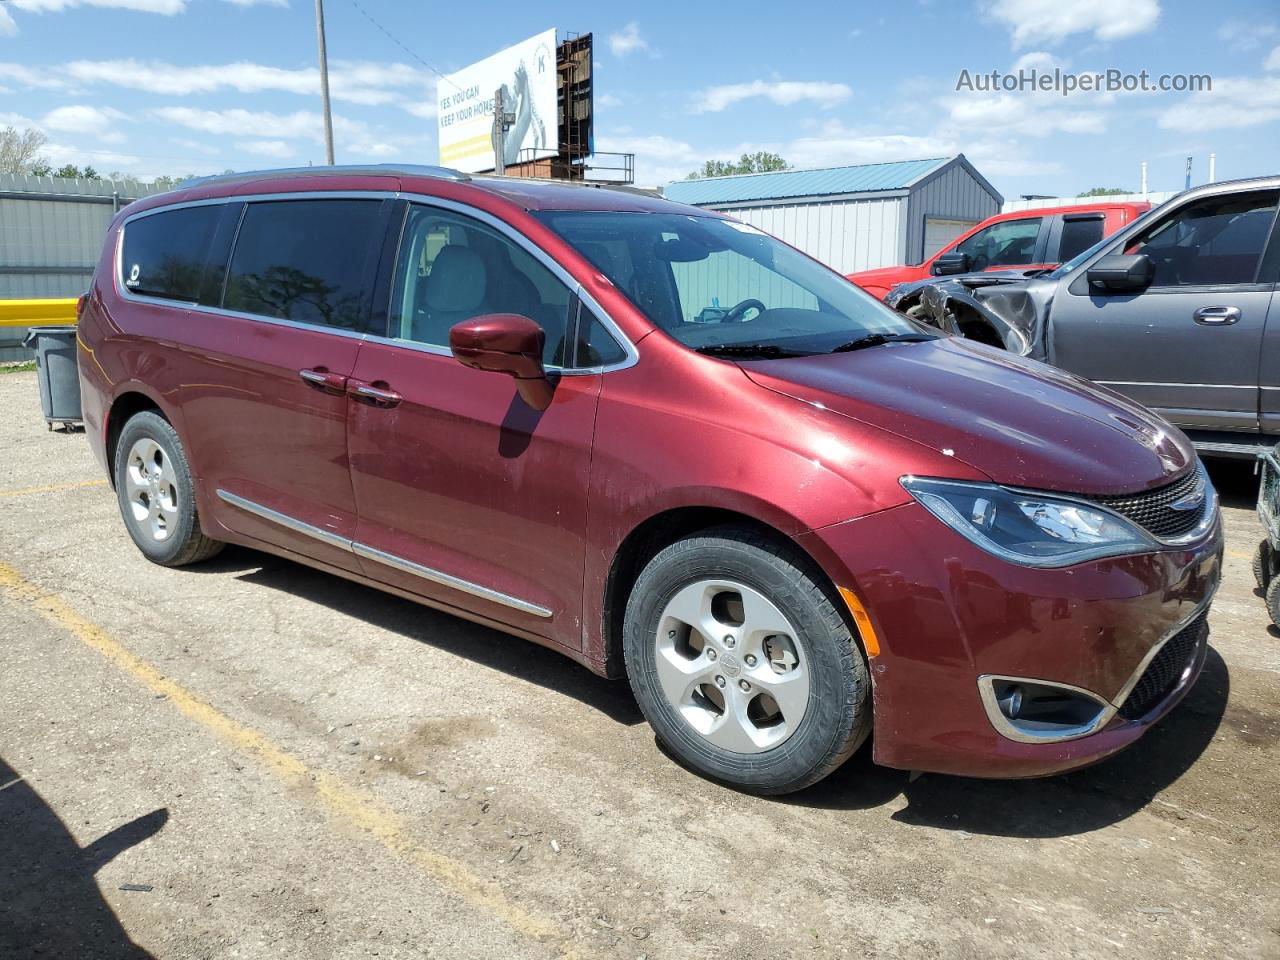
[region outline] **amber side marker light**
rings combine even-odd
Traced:
[[[843,586],[838,589],[859,629],[867,656],[872,659],[880,654],[879,640],[865,607],[853,591]]]

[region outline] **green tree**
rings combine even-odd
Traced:
[[[49,165],[39,153],[47,141],[45,134],[33,128],[28,128],[20,133],[11,125],[0,129],[0,173],[47,175]]]
[[[1106,187],[1095,187],[1078,194],[1078,198],[1099,197],[1125,195],[1133,192],[1124,188]]]
[[[705,161],[702,168],[687,175],[686,179],[691,180],[705,178],[790,170],[791,166],[784,158],[777,154],[765,151],[759,151],[749,154],[743,153],[737,162],[731,161],[710,160]]]

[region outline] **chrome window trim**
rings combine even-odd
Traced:
[[[1097,732],[1107,726],[1123,707],[1151,663],[1172,639],[1209,608],[1220,584],[1215,583],[1206,598],[1197,604],[1193,612],[1167,631],[1145,654],[1120,690],[1109,701],[1097,694],[1082,687],[1050,680],[985,673],[977,678],[981,701],[989,720],[998,733],[1015,742],[1036,744],[1055,743],[1082,738]],[[1035,684],[1060,688],[1090,698],[1104,708],[1089,724],[1064,727],[1060,732],[1020,730],[1000,709],[994,691],[994,681]],[[1186,681],[1185,675],[1171,690],[1171,694],[1181,688]]]
[[[634,366],[639,360],[639,350],[592,295],[555,260],[504,221],[478,208],[444,198],[412,192],[382,191],[330,191],[319,190],[223,196],[171,203],[136,212],[124,218],[117,228],[113,283],[117,296],[128,301],[163,306],[175,306],[210,315],[245,319],[392,345],[435,355],[453,357],[448,347],[424,344],[370,333],[360,333],[323,325],[311,324],[181,301],[132,293],[123,285],[123,232],[132,221],[164,212],[205,205],[319,199],[404,199],[412,203],[438,207],[478,220],[510,239],[550,269],[600,320],[626,353],[626,358],[613,364],[591,367],[573,367],[547,366],[548,370],[564,376],[580,376],[601,374]]]
[[[219,488],[215,492],[220,499],[251,514],[360,557],[386,565],[437,584],[543,618],[552,618],[553,611],[545,607],[451,575],[344,537]]]

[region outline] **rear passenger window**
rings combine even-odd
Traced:
[[[198,300],[209,250],[222,207],[219,203],[165,211],[140,217],[127,223],[124,229],[122,265],[122,282],[127,290],[135,294],[193,303]]]
[[[228,274],[223,308],[303,323],[363,332],[367,331],[370,267],[381,245],[379,231],[381,200],[300,200],[253,203],[248,206],[239,230]]]
[[[1065,262],[1102,240],[1104,228],[1104,218],[1100,216],[1090,217],[1064,218],[1062,225],[1058,262]]]

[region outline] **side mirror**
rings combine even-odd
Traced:
[[[542,362],[546,334],[539,325],[527,317],[515,314],[490,314],[472,318],[454,325],[450,331],[450,347],[456,359],[464,365],[479,370],[508,374],[515,379],[518,391],[527,404],[535,410],[545,410],[551,403],[552,389]]]
[[[935,276],[954,275],[971,272],[971,262],[969,254],[953,252],[939,255],[934,261],[931,267],[931,274]]]
[[[1109,292],[1136,292],[1146,289],[1153,282],[1155,270],[1153,262],[1148,256],[1141,254],[1131,255],[1110,255],[1100,258],[1087,272],[1087,278],[1091,287],[1100,288]]]

